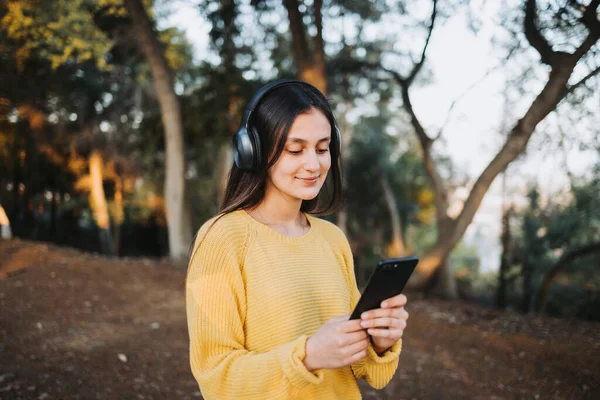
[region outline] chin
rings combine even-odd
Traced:
[[[319,193],[320,192],[320,188],[316,189],[317,188],[309,188],[311,189],[304,188],[304,189],[289,191],[286,194],[291,197],[297,199],[305,201],[314,199]]]
[[[316,198],[320,191],[320,187],[319,190],[303,191],[302,193],[298,193],[297,199],[298,198],[306,201],[315,199]]]

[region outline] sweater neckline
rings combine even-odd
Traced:
[[[307,232],[300,236],[296,237],[287,236],[277,231],[252,217],[246,210],[242,209],[235,211],[238,213],[245,219],[249,221],[252,226],[256,227],[256,229],[273,239],[288,244],[301,244],[309,242],[314,237],[316,228],[315,227],[315,218],[308,214],[304,213],[309,224],[309,228]]]

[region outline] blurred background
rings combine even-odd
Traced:
[[[75,347],[69,335],[89,338],[73,354],[108,344],[55,316],[58,303],[70,310],[75,307],[114,334],[125,317],[113,314],[120,304],[138,301],[141,316],[160,298],[175,305],[162,313],[177,314],[172,327],[179,340],[176,353],[187,358],[181,293],[188,248],[198,227],[216,213],[232,158],[230,137],[237,130],[245,104],[260,86],[277,78],[297,78],[312,83],[330,98],[343,138],[344,204],[339,212],[325,217],[345,231],[354,252],[358,285],[363,286],[378,259],[415,254],[422,260],[410,283],[416,308],[435,320],[415,320],[414,327],[443,323],[505,321],[506,332],[554,332],[554,323],[585,350],[569,349],[572,357],[599,355],[598,324],[600,315],[600,29],[598,1],[560,0],[416,0],[55,0],[1,0],[0,9],[0,273],[4,357],[22,367],[0,367],[0,389],[12,398],[47,398],[67,393],[77,398],[137,398],[187,398],[200,392],[166,392],[162,384],[123,395],[121,391],[107,392],[98,380],[43,389],[36,382],[55,379],[32,361],[41,357],[28,346],[53,328],[57,339]],[[430,358],[420,359],[414,343],[405,347],[414,385],[404,391],[408,398],[491,398],[553,394],[561,398],[593,398],[600,385],[588,358],[572,362],[577,371],[552,378],[541,366],[539,379],[523,383],[524,343],[496,351],[515,353],[514,384],[524,391],[509,391],[510,384],[497,382],[492,368],[480,387],[462,369],[444,378],[457,392],[435,392],[414,380],[432,359],[431,372],[458,368],[434,351],[444,339],[431,337]],[[174,340],[168,323],[153,315],[145,325],[150,342]],[[64,350],[53,341],[56,360],[46,354],[48,365],[78,366],[64,360]],[[131,373],[125,352],[90,371],[106,370],[112,361]],[[364,392],[364,397],[400,398],[402,382],[385,393]],[[195,387],[185,361],[179,362],[185,385]],[[539,354],[546,353],[550,338],[536,338]],[[106,314],[91,312],[103,298]],[[55,287],[46,279],[63,278]],[[129,336],[120,340],[136,349]],[[556,353],[547,365],[566,355]],[[47,325],[44,318],[63,322]]]

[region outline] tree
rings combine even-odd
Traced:
[[[534,310],[540,313],[545,311],[548,303],[552,303],[552,312],[573,315],[579,306],[586,306],[585,290],[593,292],[600,282],[600,276],[597,272],[598,258],[600,251],[600,170],[598,165],[581,177],[574,177],[570,189],[554,193],[544,200],[535,185],[528,192],[529,204],[511,217],[511,237],[507,239],[511,253],[506,262],[506,271],[514,276],[517,271],[521,287],[516,290],[520,297],[518,307],[524,314]],[[561,285],[552,286],[559,277]],[[563,304],[565,298],[569,298],[569,304]],[[556,298],[554,302],[550,302],[551,295]],[[510,281],[506,281],[506,290]]]
[[[496,303],[497,307],[502,309],[506,308],[506,291],[508,280],[508,271],[511,261],[511,228],[510,223],[511,217],[514,212],[513,208],[503,203],[503,208],[501,222],[502,223],[501,242],[502,247],[501,260],[498,275],[498,284],[496,296]]]
[[[408,73],[404,74],[388,68],[385,69],[400,87],[405,111],[409,114],[412,125],[421,145],[425,169],[433,187],[437,214],[438,239],[433,247],[421,260],[417,269],[418,274],[410,282],[412,287],[424,287],[433,278],[437,278],[440,292],[444,297],[456,298],[456,287],[447,261],[450,253],[465,232],[480,205],[483,198],[496,176],[524,151],[537,125],[567,96],[599,72],[600,68],[593,69],[579,81],[569,84],[570,78],[574,70],[585,58],[600,37],[600,23],[597,18],[598,0],[593,0],[586,6],[574,1],[565,6],[572,14],[580,16],[569,27],[574,37],[581,37],[581,24],[587,31],[575,46],[573,51],[556,50],[544,35],[553,36],[548,32],[553,26],[541,26],[542,15],[547,22],[553,12],[560,21],[560,11],[551,6],[538,10],[536,0],[525,0],[524,5],[524,14],[522,22],[522,29],[530,46],[538,52],[541,62],[549,67],[548,78],[544,86],[523,116],[515,123],[507,136],[503,146],[474,183],[459,215],[455,219],[448,215],[448,191],[439,173],[432,152],[432,145],[440,136],[433,136],[427,132],[414,110],[410,95],[410,89],[425,62],[429,42],[435,26],[438,2],[434,0],[427,36],[418,61],[414,62]],[[564,29],[564,26],[554,26],[555,30]]]
[[[64,141],[53,143],[47,142],[48,134],[31,136],[38,148],[52,159],[77,170],[78,179],[77,186],[82,192],[90,193],[89,202],[96,224],[100,229],[103,246],[110,253],[115,253],[110,249],[119,247],[119,226],[124,217],[123,194],[125,190],[122,164],[115,159],[124,154],[124,139],[138,137],[137,128],[126,122],[133,115],[135,120],[144,113],[140,106],[141,90],[135,90],[135,81],[144,82],[144,72],[137,60],[137,54],[132,51],[128,14],[120,1],[114,0],[59,2],[40,2],[24,0],[10,3],[2,17],[2,32],[6,34],[6,45],[16,50],[7,52],[14,60],[15,68],[7,68],[2,71],[15,77],[7,82],[25,82],[9,90],[11,100],[18,110],[36,110],[52,123],[43,125],[50,130],[58,132]],[[182,35],[168,29],[160,32],[160,40],[167,43],[165,56],[173,67],[188,55],[185,40],[168,40]],[[104,190],[107,180],[114,182],[111,202]],[[18,114],[32,121],[35,112]],[[20,168],[15,168],[15,180],[19,181]],[[100,123],[111,128],[107,131],[99,129]],[[111,240],[111,226],[116,238]],[[35,155],[37,150],[24,153]],[[43,182],[54,182],[55,177]],[[57,207],[53,199],[52,210]],[[67,149],[66,154],[62,154],[61,149]],[[35,187],[27,183],[27,189]],[[59,190],[53,187],[52,194]]]
[[[240,14],[240,5],[232,0],[206,0],[199,4],[212,26],[210,33],[211,48],[219,54],[221,62],[217,65],[205,64],[203,69],[206,77],[203,90],[210,89],[223,95],[214,100],[210,107],[214,113],[216,109],[223,126],[218,129],[215,135],[220,144],[219,157],[216,170],[218,202],[222,201],[229,171],[233,163],[233,153],[231,143],[231,137],[239,127],[245,103],[255,89],[253,82],[243,78],[242,71],[254,73],[253,66],[256,61],[254,50],[255,40],[242,36],[240,30],[241,24],[238,18]],[[245,60],[241,66],[239,59]],[[206,118],[214,118],[215,114],[211,115]],[[249,45],[248,40],[253,42]]]
[[[543,312],[547,304],[551,285],[560,273],[562,273],[570,267],[571,272],[576,271],[580,272],[589,271],[592,275],[596,269],[591,255],[600,254],[600,196],[600,163],[592,171],[591,179],[579,178],[573,182],[569,195],[569,200],[564,206],[559,200],[554,204],[550,203],[546,208],[544,216],[541,220],[543,231],[538,240],[545,243],[545,248],[550,249],[552,255],[547,256],[543,268],[537,269],[541,277],[535,307],[537,312]],[[583,261],[587,258],[588,262]]]
[[[571,249],[566,252],[552,265],[550,270],[544,279],[541,288],[538,293],[536,304],[536,311],[539,313],[544,313],[548,299],[549,290],[554,280],[563,269],[575,260],[580,257],[595,253],[600,253],[600,241],[596,242]]]
[[[300,10],[300,5],[298,0],[283,0],[283,4],[287,10],[292,38],[292,52],[295,65],[297,69],[297,74],[300,79],[312,84],[325,94],[328,92],[323,35],[322,8],[323,4],[322,0],[315,0],[312,5],[312,19],[316,32],[311,41],[307,35],[303,14]],[[303,4],[303,8],[307,7]]]
[[[185,199],[185,155],[183,149],[183,128],[180,102],[174,89],[173,72],[169,66],[163,50],[152,27],[152,23],[140,0],[123,0],[131,18],[136,40],[151,69],[153,83],[161,109],[162,120],[165,130],[164,136],[166,153],[165,166],[165,187],[164,192],[166,203],[167,222],[168,226],[170,256],[177,258],[182,258],[186,256],[191,238],[191,226],[189,209]]]

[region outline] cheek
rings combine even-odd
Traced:
[[[271,169],[270,174],[272,178],[274,177],[280,179],[288,179],[296,173],[299,168],[296,162],[288,157],[281,157],[275,165]]]
[[[321,170],[321,171],[325,171],[325,172],[329,170],[331,166],[331,158],[328,153],[328,155],[324,157],[323,158],[320,162]]]

